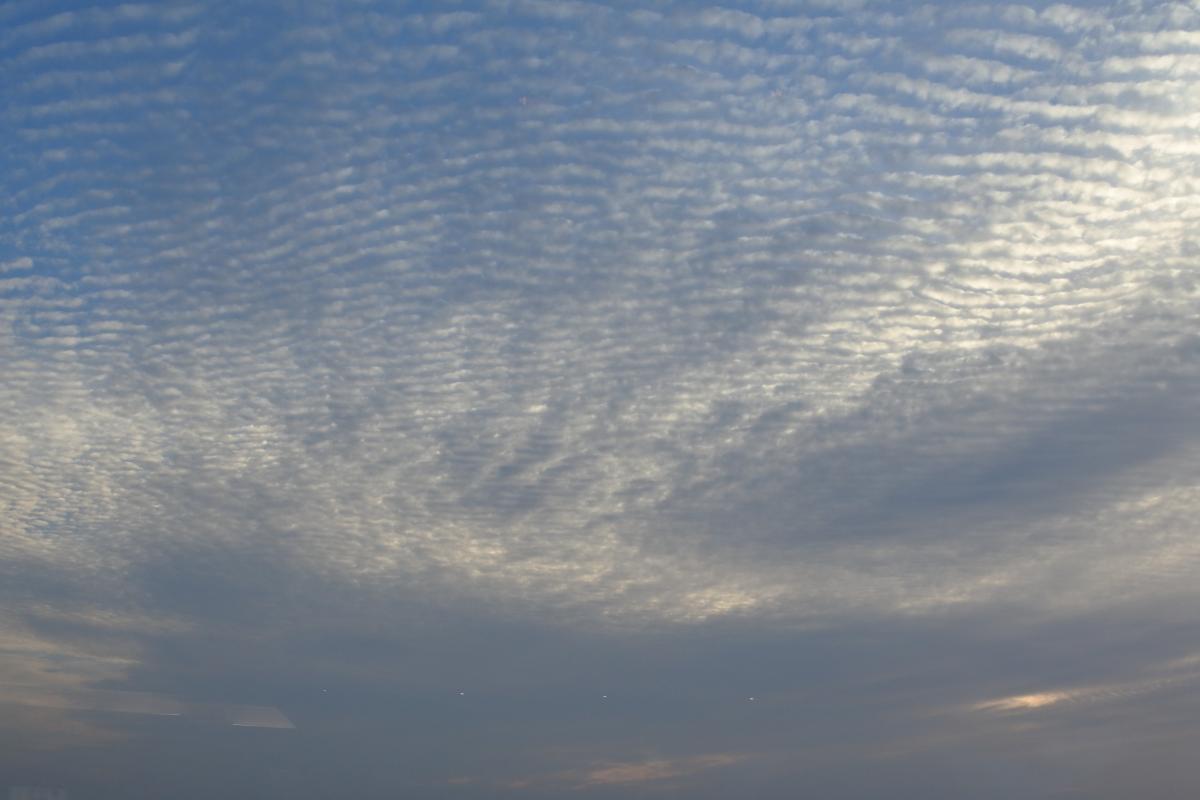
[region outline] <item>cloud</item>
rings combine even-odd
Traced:
[[[745,757],[726,754],[698,756],[676,760],[659,760],[637,763],[608,765],[588,771],[584,776],[582,786],[634,783],[672,779],[692,775],[710,769],[740,762]]]
[[[1147,694],[1165,692],[1194,683],[1200,675],[1186,668],[1195,666],[1196,659],[1193,655],[1171,660],[1156,670],[1156,675],[1106,684],[1082,686],[1017,695],[980,702],[972,706],[972,710],[997,713],[1035,711],[1044,709],[1055,710],[1077,706],[1126,702]]]
[[[225,721],[233,726],[271,728],[293,728],[292,723],[276,709],[271,707],[227,705],[210,707],[204,704],[184,703],[175,698],[144,692],[89,690],[65,692],[47,692],[36,687],[16,685],[0,685],[0,703],[62,709],[167,716],[173,717],[187,715],[207,719]]]
[[[1195,599],[1196,338],[1194,12],[1180,5],[880,7],[870,13],[763,3],[631,13],[590,3],[465,4],[427,15],[371,5],[211,14],[181,3],[46,13],[6,8],[2,58],[16,98],[0,115],[12,134],[0,242],[0,567],[11,682],[51,691],[139,692],[207,704],[305,706],[321,670],[385,695],[391,680],[428,689],[440,673],[433,665],[398,680],[399,640],[436,636],[422,620],[443,614],[486,662],[507,650],[479,629],[581,631],[597,640],[694,630],[726,659],[724,625],[780,635],[943,622],[998,631],[997,608],[1041,626],[1126,610],[1168,639],[1158,620]],[[1050,711],[1117,677],[1038,674],[1023,688],[989,673],[948,705]],[[579,762],[610,778],[706,768],[702,756],[648,760],[605,744]],[[376,643],[353,665],[320,652],[320,640]],[[738,742],[716,741],[649,752],[742,753]],[[286,687],[262,697],[230,676]],[[574,770],[532,762],[527,775]]]
[[[771,16],[715,10],[677,21],[693,38],[669,39],[631,19],[621,36],[662,58],[645,63],[586,27],[545,30],[536,38],[467,14],[375,20],[398,31],[429,25],[445,42],[351,61],[338,52],[363,23],[352,15],[314,40],[299,25],[238,66],[209,66],[165,90],[151,74],[127,71],[83,100],[32,93],[20,119],[102,120],[135,108],[154,134],[184,147],[138,151],[138,133],[111,142],[125,169],[81,174],[89,190],[70,195],[25,185],[19,224],[67,255],[84,234],[96,251],[84,267],[61,262],[8,280],[14,367],[56,359],[54,402],[38,404],[35,383],[16,383],[14,443],[46,440],[43,466],[14,450],[28,489],[13,500],[46,516],[21,517],[12,546],[30,553],[67,541],[34,533],[64,523],[76,532],[66,559],[105,548],[114,564],[162,563],[158,550],[194,551],[193,541],[270,550],[296,567],[368,581],[445,579],[481,596],[575,608],[591,617],[681,619],[814,603],[788,577],[761,570],[779,554],[766,546],[732,562],[699,517],[742,508],[745,542],[778,540],[799,506],[768,497],[805,498],[798,541],[836,575],[861,575],[858,596],[888,607],[972,591],[944,586],[921,597],[877,593],[869,566],[828,549],[847,502],[861,509],[895,496],[908,479],[876,472],[873,464],[908,461],[911,475],[943,469],[917,454],[940,435],[962,474],[989,475],[987,460],[1040,430],[1032,418],[1004,423],[973,406],[982,395],[1055,418],[1081,402],[1047,393],[1067,357],[1083,382],[1119,359],[1112,332],[1123,325],[1144,359],[1195,299],[1183,282],[1166,291],[1153,282],[1179,270],[1188,190],[1175,179],[1183,108],[1121,109],[1117,100],[1054,103],[1042,94],[1064,82],[1020,64],[1059,50],[1093,16],[1058,7],[1039,20],[1000,19],[1007,28],[1053,22],[1062,33],[994,32],[976,14],[923,60],[882,50],[870,69],[815,69],[825,88],[793,85],[786,66],[809,58],[774,42]],[[818,59],[883,32],[815,17]],[[478,57],[454,42],[485,33],[508,84],[464,76]],[[220,84],[229,102],[257,109],[245,121],[215,116],[202,98]],[[122,70],[133,32],[87,45]],[[1134,157],[1129,128],[1164,131],[1151,161]],[[287,91],[261,82],[278,51],[298,78]],[[1133,211],[1147,201],[1181,206],[1179,222]],[[625,75],[622,91],[600,91],[583,77],[598,72]],[[915,503],[888,509],[900,529],[924,517]],[[1118,408],[1143,391],[1134,376],[1105,404]],[[867,459],[855,430],[865,418],[878,456]],[[1007,441],[968,443],[969,430],[1003,430]],[[78,55],[60,43],[42,56],[70,66]],[[1006,586],[1016,565],[992,560],[987,567]],[[1184,385],[1193,367],[1178,361],[1165,378]],[[554,37],[574,59],[551,69]],[[799,486],[780,475],[838,475]],[[1144,68],[1167,75],[1174,66],[1151,59]],[[887,37],[917,36],[901,23]]]
[[[610,763],[599,766],[531,778],[520,778],[509,782],[507,788],[519,790],[540,789],[549,786],[573,790],[587,790],[602,787],[654,783],[692,779],[696,776],[707,771],[744,762],[748,757],[741,754],[718,753],[671,759],[658,759],[632,762]]]

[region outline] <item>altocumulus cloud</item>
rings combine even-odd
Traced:
[[[605,637],[729,625],[759,632],[922,625],[953,618],[1008,632],[1012,617],[1053,626],[1067,619],[1165,620],[1196,601],[1200,331],[1200,10],[1190,3],[999,4],[813,3],[664,4],[641,10],[595,3],[525,1],[402,7],[384,3],[231,6],[16,4],[0,10],[5,186],[0,232],[0,585],[5,681],[67,693],[137,675],[149,691],[182,689],[149,677],[186,659],[160,641],[306,641],[324,630],[387,638],[431,608],[488,609],[521,630],[560,626]],[[936,703],[976,727],[982,710],[1069,716],[1112,700],[1144,702],[1193,680],[1152,676],[1200,647],[1175,627],[1128,655],[1072,673],[1051,656],[1030,685],[998,669]],[[677,753],[626,752],[529,766],[525,774],[571,775],[588,788],[737,767],[741,743],[715,740]],[[286,673],[286,663],[226,655],[225,672]],[[380,670],[347,657],[336,669],[384,684]],[[1134,693],[1060,689],[1065,685],[1141,687]],[[1089,621],[1080,641],[1103,640]]]

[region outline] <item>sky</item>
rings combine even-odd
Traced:
[[[14,0],[0,9],[0,792],[52,787],[72,798],[795,798],[1176,798],[1200,795],[1200,536],[1200,4],[1151,0],[1086,3],[746,2],[315,2],[91,4]]]

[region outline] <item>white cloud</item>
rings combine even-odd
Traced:
[[[1194,367],[1186,360],[1141,370],[1182,338],[1196,298],[1181,248],[1196,212],[1190,179],[1193,110],[1181,101],[1179,39],[1147,39],[1152,55],[1113,55],[1093,76],[1045,29],[1113,36],[1096,14],[1059,6],[1042,13],[947,12],[947,36],[906,57],[924,21],[782,17],[726,11],[624,20],[583,5],[570,11],[622,29],[561,26],[535,36],[479,14],[343,19],[389,36],[429,29],[439,41],[400,49],[362,44],[363,60],[338,54],[339,28],[287,30],[289,88],[272,84],[272,60],[205,66],[201,29],[165,34],[117,32],[93,42],[51,42],[15,58],[30,92],[87,84],[85,99],[41,98],[18,113],[22,147],[56,157],[29,162],[13,217],[31,254],[6,262],[7,426],[6,551],[16,557],[111,581],[181,544],[264,551],[335,581],[426,587],[600,620],[681,621],[753,613],[810,618],[848,609],[884,612],[988,601],[1004,591],[1052,594],[1050,574],[1094,516],[1044,479],[1049,505],[1035,514],[991,504],[975,518],[938,493],[939,475],[975,473],[986,496],[992,470],[1019,469],[1028,442],[1087,408],[1100,418],[1161,384],[1186,386]],[[1093,539],[1095,569],[1117,569],[1119,513]],[[130,59],[177,59],[184,48],[192,60],[176,86]],[[1125,68],[1136,68],[1156,106],[1122,105]],[[1130,469],[1115,456],[1104,476],[1115,504],[1139,490],[1123,483]],[[814,34],[818,58],[775,41],[782,27]],[[987,559],[956,532],[960,524],[993,537]],[[1104,600],[1084,575],[1061,595]],[[888,526],[929,536],[884,544]],[[110,71],[81,70],[82,58],[110,60]],[[79,149],[104,124],[101,150]],[[1030,550],[1032,530],[1057,532]],[[1052,73],[1028,62],[1061,61]]]

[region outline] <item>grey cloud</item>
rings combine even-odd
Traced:
[[[300,710],[295,755],[332,747],[337,763],[377,773],[396,723],[374,705],[400,697],[433,732],[426,755],[463,733],[428,704],[441,673],[486,680],[469,662],[492,663],[501,692],[486,730],[531,713],[535,730],[509,748],[513,770],[487,762],[482,732],[461,765],[442,752],[413,784],[480,796],[530,776],[644,775],[673,780],[712,754],[756,754],[714,771],[712,795],[762,775],[761,796],[782,793],[791,767],[780,743],[803,727],[780,716],[751,734],[740,706],[714,705],[728,732],[684,736],[685,706],[759,674],[737,660],[737,635],[798,643],[771,656],[794,666],[806,641],[831,661],[821,679],[835,698],[863,695],[801,735],[817,788],[850,797],[876,779],[836,777],[870,743],[897,754],[872,763],[915,797],[937,752],[962,756],[962,777],[999,741],[1016,764],[1033,758],[1004,719],[925,712],[1079,687],[1142,684],[1136,653],[1119,674],[1059,675],[1055,663],[993,665],[972,655],[953,673],[932,665],[975,625],[1003,639],[1002,610],[1045,624],[1131,609],[1130,626],[1192,601],[1196,385],[1191,11],[1162,4],[912,7],[899,3],[857,14],[823,4],[630,12],[594,4],[497,3],[410,14],[382,6],[205,13],[173,5],[52,14],[19,7],[2,47],[17,101],[1,113],[12,135],[0,261],[0,431],[0,598],[22,640],[20,675],[45,682],[56,653],[129,651],[120,666],[67,668],[74,691],[129,691]],[[539,707],[520,675],[577,689],[600,677],[563,661],[573,647],[621,673],[620,657],[645,662],[627,677],[649,707],[587,733],[585,716]],[[361,757],[308,729],[350,730],[355,717],[314,700],[328,677],[362,683],[352,703],[373,742]],[[950,694],[893,692],[887,676],[857,661],[896,658],[937,674]],[[993,797],[1067,784],[1050,765],[1027,780],[993,778]],[[621,751],[621,731],[640,718],[672,745]],[[1146,664],[1173,657],[1164,641],[1195,641],[1154,622]],[[582,743],[577,753],[538,759],[559,723]],[[856,630],[875,644],[846,647],[811,632]],[[195,726],[157,745],[167,754],[206,738]],[[776,697],[796,689],[786,671],[765,667]],[[1120,700],[1131,716],[1161,697],[1152,691]],[[139,742],[148,720],[113,722]],[[660,656],[678,687],[644,664]],[[1025,628],[1013,648],[1043,635]]]

